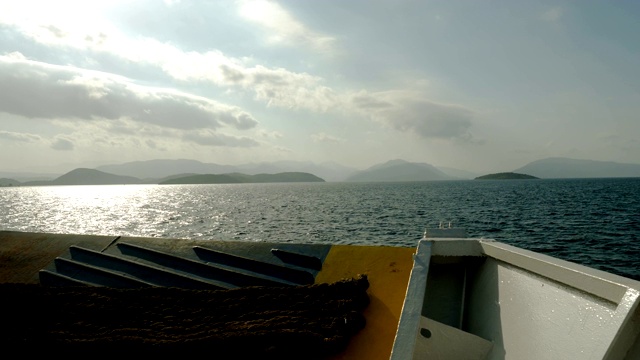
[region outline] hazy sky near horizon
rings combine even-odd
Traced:
[[[395,158],[484,173],[512,170],[545,157],[566,157],[640,164],[640,1],[482,1],[376,0],[194,1],[164,0],[0,1],[0,171],[71,170],[67,164],[93,166],[151,159],[189,159],[232,165],[254,162],[285,160],[333,162],[360,169]]]

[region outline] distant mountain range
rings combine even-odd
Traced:
[[[282,173],[287,172],[303,172],[313,174],[327,181],[339,181],[358,170],[333,163],[327,163],[317,164],[310,162],[282,161],[270,163],[253,163],[234,166],[200,162],[195,160],[181,159],[157,159],[159,160],[140,161],[118,164],[100,166],[95,169],[105,172],[125,176],[133,176],[142,179],[157,179],[182,173],[201,174],[214,174],[241,173],[250,175]]]
[[[345,181],[350,182],[389,182],[394,181],[398,182],[413,181],[455,180],[460,178],[449,175],[437,168],[429,164],[423,163],[413,163],[398,159],[389,161],[385,163],[373,166],[365,170],[356,173],[346,178]]]
[[[582,160],[567,158],[555,157],[534,161],[520,168],[514,170],[514,172],[526,174],[542,178],[593,178],[616,177],[640,177],[640,164],[630,164],[605,161]]]
[[[41,186],[64,185],[72,185],[125,184],[137,184],[141,183],[141,180],[130,176],[120,176],[103,172],[93,169],[78,168],[51,180],[31,180],[22,182],[12,179],[4,178],[0,179],[0,186]]]
[[[288,161],[282,161],[270,163],[251,163],[234,166],[209,163],[186,159],[158,159],[98,166],[96,170],[115,175],[136,177],[143,183],[157,183],[162,180],[183,176],[201,174],[217,174],[240,173],[249,175],[283,173],[288,172],[302,172],[312,174],[326,181],[336,182],[349,181],[412,181],[458,179],[471,179],[479,175],[468,171],[451,168],[438,168],[429,164],[421,163],[413,163],[401,160],[393,160],[384,164],[377,165],[363,171],[329,162],[318,164],[310,162]],[[0,178],[5,177],[5,183],[0,179],[0,186],[6,186],[10,182],[26,182],[37,184],[42,181],[50,181],[61,175],[53,174],[21,173],[0,172]],[[366,175],[370,171],[374,171],[371,175]]]
[[[474,173],[462,170],[450,168],[440,168],[424,163],[414,163],[401,160],[393,160],[386,163],[377,165],[362,171],[330,162],[317,164],[311,162],[283,161],[268,163],[252,163],[235,166],[210,163],[203,163],[198,161],[178,159],[179,160],[153,160],[127,163],[119,165],[112,165],[100,166],[95,169],[114,174],[137,177],[141,179],[151,179],[164,177],[179,173],[206,174],[239,173],[253,175],[267,173],[302,172],[313,174],[327,181],[333,182],[352,181],[418,181],[459,179],[471,179],[479,175]]]
[[[134,162],[100,166],[94,169],[79,168],[62,175],[0,172],[0,186],[54,185],[99,184],[158,184],[189,176],[233,174],[240,174],[242,179],[228,180],[235,182],[263,182],[264,179],[247,177],[260,174],[268,174],[303,173],[311,176],[307,178],[311,182],[315,178],[325,181],[342,182],[373,182],[458,180],[473,179],[481,175],[458,169],[439,167],[424,163],[416,163],[397,159],[385,162],[360,171],[333,163],[316,164],[309,162],[283,162],[248,164],[235,166],[214,164],[184,159],[168,160],[164,159]],[[510,172],[528,175],[543,179],[547,178],[594,178],[617,177],[640,177],[640,164],[632,164],[564,158],[548,158],[532,162]],[[292,178],[282,178],[278,181],[297,181]],[[223,181],[212,177],[206,181]]]
[[[239,173],[221,174],[203,174],[180,177],[169,179],[159,182],[159,184],[218,184],[241,183],[265,183],[288,182],[324,182],[324,180],[312,174],[299,172],[286,172],[275,174],[266,174],[248,175]]]
[[[148,179],[144,180],[134,177],[117,175],[94,169],[78,168],[52,180],[42,180],[22,182],[5,178],[0,179],[0,186],[44,186],[67,185],[104,185],[127,184],[200,184],[255,183],[296,182],[324,182],[324,180],[312,174],[297,172],[289,172],[274,174],[268,174],[248,175],[239,173],[219,174],[180,174],[159,179],[153,180]]]

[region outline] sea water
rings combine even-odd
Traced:
[[[198,239],[403,246],[415,246],[425,229],[442,225],[465,228],[469,236],[492,239],[621,275],[640,280],[640,178],[603,179],[477,180],[388,183],[287,183],[263,184],[61,186],[0,188],[0,230],[39,232]]]

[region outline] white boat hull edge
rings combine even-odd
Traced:
[[[392,360],[419,359],[588,359],[637,360],[640,356],[640,282],[526,250],[491,240],[460,238],[425,238],[419,242],[391,356]]]

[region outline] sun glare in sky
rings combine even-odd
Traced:
[[[157,159],[194,159],[202,162],[235,165],[257,162],[291,161],[336,164],[358,169],[398,159],[483,173],[507,171],[550,156],[640,164],[640,122],[636,119],[640,109],[640,44],[634,35],[640,32],[640,4],[635,2],[594,2],[506,2],[490,5],[481,2],[356,0],[350,1],[279,1],[257,0],[225,1],[24,1],[0,1],[0,93],[0,166],[7,171],[58,173],[76,168]]]

